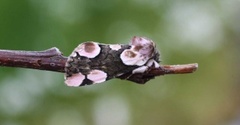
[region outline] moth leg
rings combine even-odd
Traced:
[[[146,65],[149,67],[159,68],[160,66],[158,62],[157,62],[153,59],[152,59],[148,61]]]
[[[132,71],[133,74],[140,73],[144,73],[146,71],[148,71],[146,70],[150,67],[146,66],[142,66],[138,68],[137,68]]]

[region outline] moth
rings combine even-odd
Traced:
[[[114,78],[119,78],[123,77],[127,79],[129,77],[133,74],[146,72],[149,68],[153,67],[157,68],[160,67],[159,63],[159,59],[160,55],[158,50],[156,48],[156,44],[151,40],[145,37],[140,37],[134,36],[129,44],[104,44],[91,41],[82,43],[75,48],[68,58],[65,67],[65,84],[68,86],[72,86],[76,87],[81,86],[101,83]]]

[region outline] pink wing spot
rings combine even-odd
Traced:
[[[140,66],[144,65],[147,61],[147,58],[146,58],[142,56],[137,52],[135,52],[131,50],[127,49],[128,50],[124,50],[120,55],[120,58],[125,65],[136,65]]]
[[[92,81],[94,82],[92,83],[100,83],[106,81],[107,75],[106,73],[100,70],[93,70],[90,72],[91,73],[87,75],[87,78]]]
[[[121,49],[121,45],[117,44],[113,44],[108,46],[113,50],[117,50],[116,51],[120,49]]]
[[[81,56],[83,56],[89,58],[93,58],[97,56],[100,52],[101,48],[99,47],[98,43],[94,42],[86,42],[81,44],[77,47],[76,47],[74,51],[76,52]]]
[[[76,73],[78,74],[73,74],[72,76],[68,77],[65,78],[65,83],[67,86],[71,86],[76,87],[80,86],[83,81],[85,78],[85,76],[80,73]]]
[[[138,55],[136,53],[128,49],[129,50],[124,51],[123,54],[125,55],[122,55],[128,58],[134,58]]]

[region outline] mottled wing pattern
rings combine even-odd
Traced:
[[[150,67],[154,66],[155,67],[159,67],[159,52],[156,50],[155,43],[148,39],[144,37],[134,37],[131,42],[127,45],[115,44],[102,44],[95,42],[86,42],[81,44],[77,47],[74,50],[68,58],[65,67],[65,83],[69,86],[81,86],[94,84],[103,82],[113,78],[118,77],[125,74],[143,73]]]

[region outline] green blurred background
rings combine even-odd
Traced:
[[[73,88],[64,85],[63,74],[54,72],[15,68],[0,67],[0,125],[161,125],[240,125],[240,76],[239,59],[240,47],[240,0],[234,0],[114,0],[14,0],[0,0],[0,49],[27,50],[43,50],[56,46],[67,56],[79,43],[91,40],[104,43],[128,43],[133,36],[146,36],[156,42],[161,53],[162,64],[172,64],[199,63],[199,69],[194,74],[178,75],[170,75],[162,76],[150,81],[144,85],[140,85],[130,82],[116,79],[108,81],[103,84]]]

